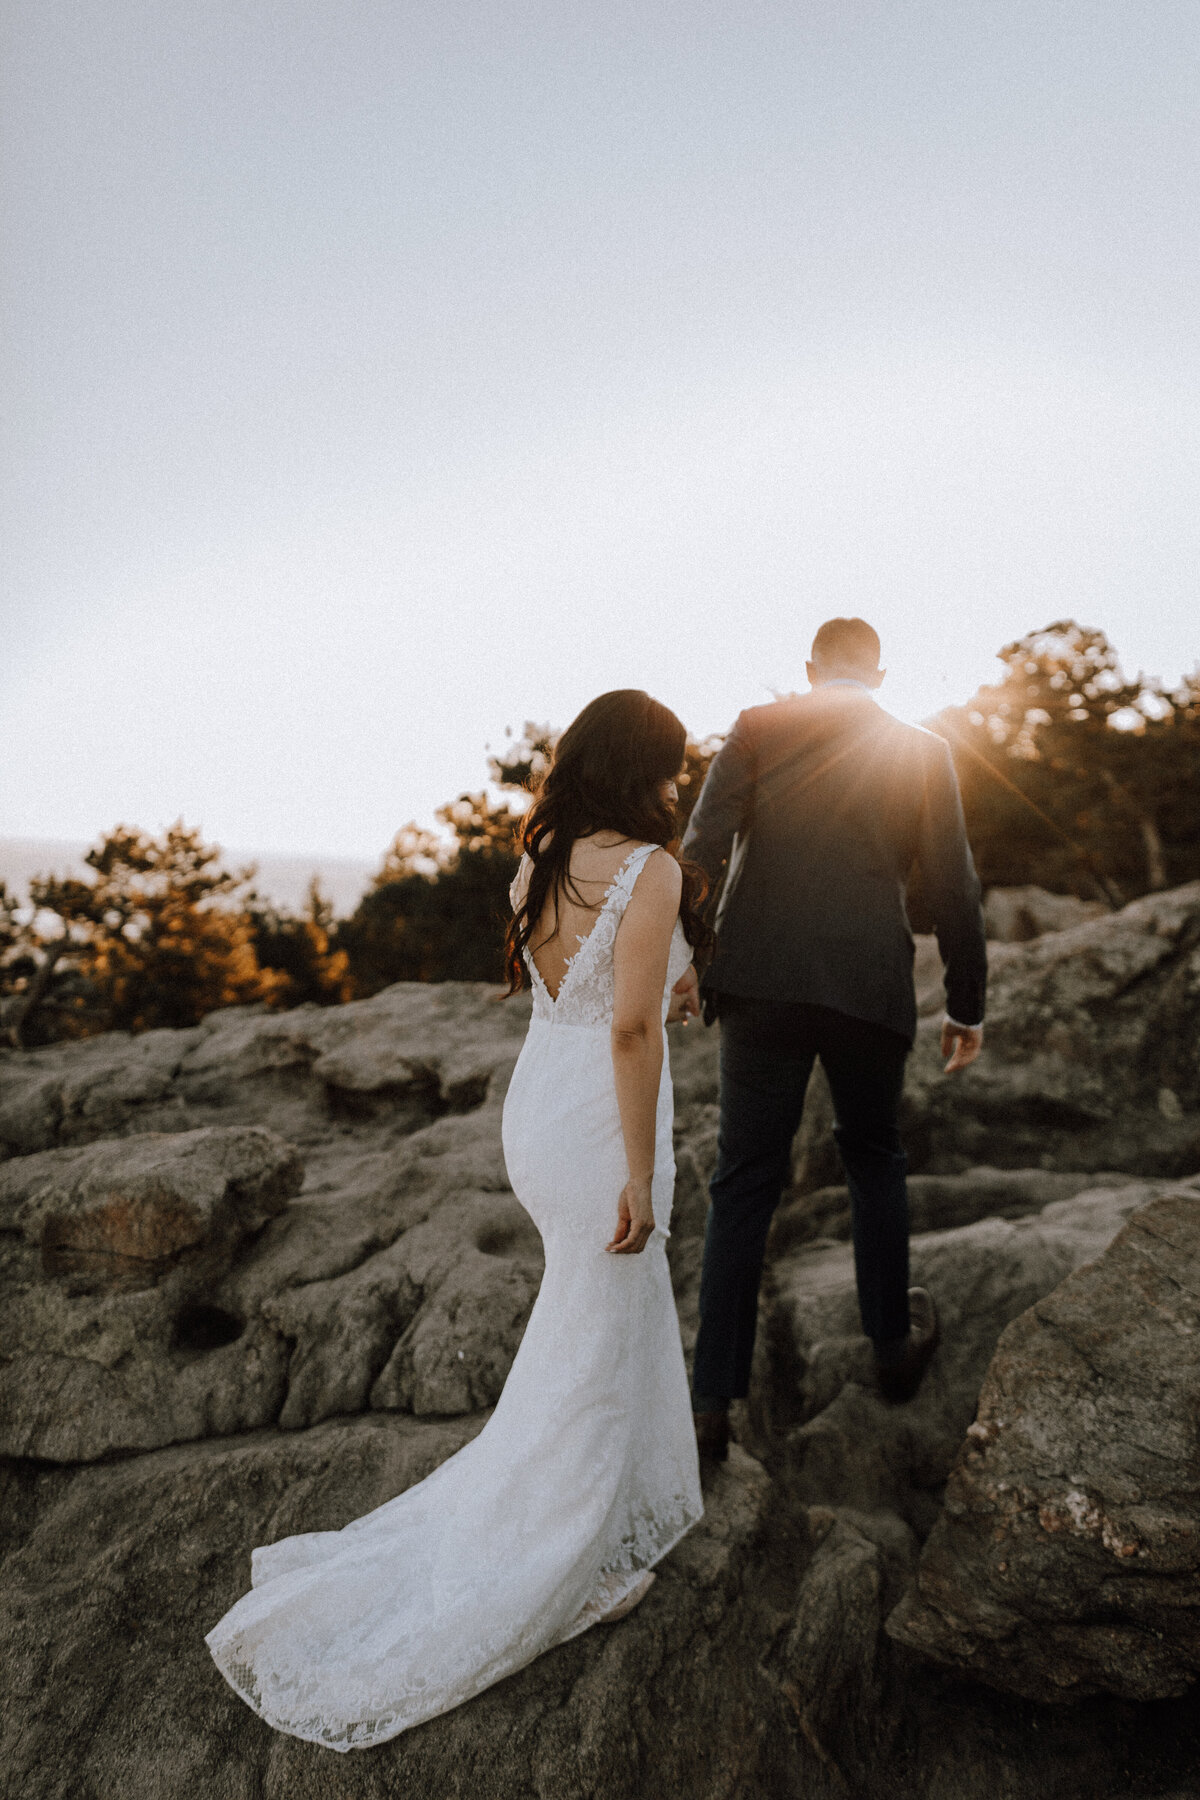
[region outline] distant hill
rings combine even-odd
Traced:
[[[350,914],[381,863],[382,855],[375,862],[330,856],[258,854],[250,850],[223,847],[222,857],[225,867],[236,870],[251,864],[257,864],[256,888],[280,907],[298,911],[303,905],[309,881],[315,872],[338,917]],[[88,871],[82,859],[90,844],[81,841],[44,839],[0,838],[0,877],[11,891],[24,898],[31,878],[44,874],[87,876]]]

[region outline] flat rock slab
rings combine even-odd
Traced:
[[[28,1246],[39,1251],[44,1274],[63,1277],[73,1293],[127,1292],[153,1286],[186,1255],[210,1249],[230,1256],[237,1245],[283,1209],[302,1187],[305,1164],[296,1150],[265,1127],[201,1129],[179,1134],[149,1134],[131,1142],[112,1142],[31,1156],[0,1166],[0,1231],[19,1234]]]
[[[1120,1172],[1090,1173],[980,1166],[955,1175],[911,1174],[907,1182],[910,1228],[913,1235],[948,1230],[987,1218],[1013,1219],[1038,1213],[1046,1206],[1101,1187],[1129,1187],[1129,1175]],[[790,1197],[777,1211],[771,1227],[770,1252],[779,1257],[798,1245],[824,1238],[848,1241],[851,1237],[851,1201],[848,1187],[839,1184]]]
[[[1105,1252],[1076,1271],[1007,1327],[987,1372],[975,1420],[950,1475],[944,1509],[922,1553],[916,1590],[894,1612],[887,1627],[896,1640],[991,1684],[1037,1700],[1064,1700],[1101,1691],[1141,1700],[1181,1694],[1200,1672],[1200,1182],[1159,1194],[1135,1212]]]
[[[269,1432],[171,1449],[77,1474],[6,1563],[0,1644],[6,1699],[0,1731],[2,1765],[24,1800],[100,1799],[315,1800],[417,1795],[505,1800],[641,1800],[649,1794],[685,1794],[703,1800],[833,1794],[790,1730],[787,1704],[759,1664],[756,1609],[742,1600],[770,1507],[770,1484],[759,1466],[736,1450],[709,1494],[707,1517],[664,1562],[650,1595],[626,1621],[583,1634],[465,1705],[374,1749],[342,1756],[271,1731],[231,1692],[212,1662],[202,1636],[247,1587],[251,1547],[300,1530],[336,1529],[419,1480],[482,1427],[486,1417],[437,1425],[379,1415],[327,1423],[300,1434]]]
[[[365,1000],[327,1009],[308,1004],[281,1014],[250,1006],[221,1009],[190,1030],[159,1030],[135,1038],[119,1032],[27,1052],[0,1051],[0,1158],[149,1130],[181,1130],[211,1122],[216,1108],[231,1122],[261,1118],[269,1109],[280,1132],[300,1143],[309,1131],[326,1129],[331,1119],[381,1119],[413,1129],[443,1114],[465,1112],[482,1103],[496,1075],[512,1067],[528,1022],[528,1000],[500,1003],[497,989],[481,984],[404,983]]]
[[[244,1245],[282,1212],[301,1187],[305,1168],[296,1150],[266,1127],[209,1127],[175,1135],[154,1135],[16,1159],[0,1169],[0,1454],[66,1463],[227,1429],[265,1423],[277,1410],[283,1372],[263,1333],[212,1298]],[[221,1383],[235,1363],[242,1380]]]

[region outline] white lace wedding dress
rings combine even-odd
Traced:
[[[590,1626],[621,1601],[702,1514],[688,1387],[665,1251],[673,1187],[672,1092],[666,1059],[658,1099],[653,1233],[642,1254],[606,1254],[627,1170],[610,1055],[614,941],[637,876],[655,846],[643,844],[626,859],[553,999],[532,963],[533,1019],[504,1104],[503,1140],[510,1181],[545,1240],[545,1277],[495,1414],[480,1435],[423,1481],[337,1531],[304,1533],[252,1550],[251,1588],[205,1637],[220,1671],[246,1703],[275,1728],[341,1751],[370,1747],[456,1705]],[[691,954],[677,922],[662,1009]]]

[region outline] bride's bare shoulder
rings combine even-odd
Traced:
[[[656,845],[641,867],[630,904],[637,903],[643,908],[669,906],[673,912],[678,911],[682,890],[682,870],[676,858],[665,848]]]

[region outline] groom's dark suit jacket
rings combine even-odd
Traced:
[[[699,864],[714,883],[728,860],[728,872],[716,915],[717,950],[702,982],[707,998],[724,993],[765,1000],[813,1002],[914,1038],[916,1022],[912,935],[905,907],[905,885],[915,868],[934,919],[945,975],[948,1014],[961,1025],[977,1025],[984,1015],[986,952],[979,884],[968,842],[956,777],[947,744],[935,734],[893,719],[863,688],[824,687],[742,712],[712,764],[683,840],[681,855]]]

